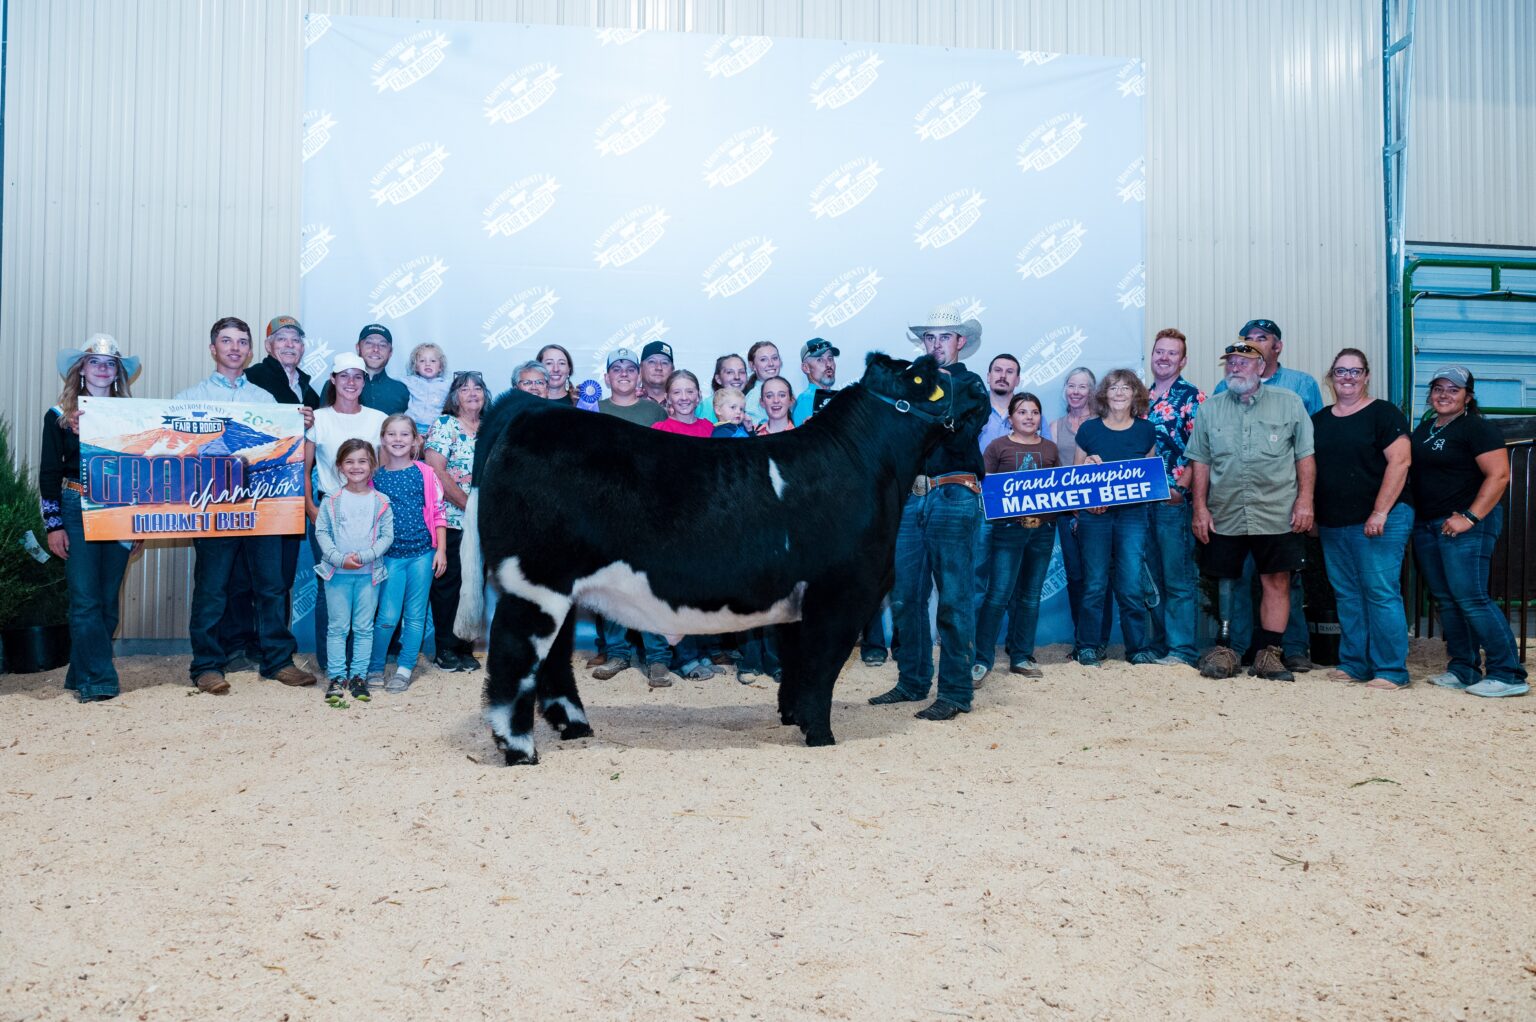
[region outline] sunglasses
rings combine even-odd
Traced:
[[[1228,356],[1236,354],[1245,355],[1260,355],[1259,350],[1250,344],[1244,343],[1238,343],[1225,346],[1224,353]]]
[[[473,380],[483,385],[484,381],[483,374],[479,371],[471,370],[455,372],[452,377],[452,385],[458,385],[466,379]]]
[[[829,342],[824,342],[820,344],[815,344],[808,347],[806,353],[806,358],[812,358],[817,357],[829,351],[833,345]]]

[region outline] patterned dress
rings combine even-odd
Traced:
[[[442,415],[432,426],[426,441],[426,449],[435,451],[445,457],[448,476],[463,489],[467,490],[471,484],[476,442],[476,437],[465,432],[456,416]],[[446,524],[449,529],[463,530],[463,511],[448,500],[446,506]]]

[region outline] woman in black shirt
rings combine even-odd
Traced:
[[[1493,603],[1487,589],[1492,551],[1503,525],[1503,510],[1499,503],[1510,477],[1501,432],[1479,414],[1476,406],[1473,374],[1463,366],[1438,369],[1430,383],[1430,404],[1436,415],[1417,426],[1412,435],[1413,461],[1409,480],[1418,514],[1412,542],[1418,566],[1439,607],[1449,660],[1447,671],[1430,679],[1431,683],[1481,696],[1515,696],[1530,691],[1507,618]],[[1479,667],[1479,646],[1484,660]]]
[[[1346,347],[1335,356],[1327,378],[1336,402],[1313,415],[1317,471],[1315,507],[1327,574],[1336,596],[1341,637],[1339,667],[1327,674],[1338,680],[1365,682],[1370,689],[1394,691],[1410,684],[1406,664],[1408,638],[1400,585],[1402,562],[1414,520],[1405,487],[1411,456],[1407,419],[1397,407],[1369,395],[1369,364],[1363,351]]]
[[[65,381],[58,403],[45,414],[39,470],[39,494],[49,550],[66,562],[72,651],[65,684],[83,703],[110,699],[119,694],[119,680],[113,662],[112,640],[118,624],[120,586],[134,545],[112,540],[87,541],[84,536],[81,509],[82,496],[80,443],[78,433],[79,397],[129,397],[129,381],[139,368],[139,359],[122,356],[117,341],[107,334],[95,334],[82,349],[68,349],[59,353],[58,368]]]

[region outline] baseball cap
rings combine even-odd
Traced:
[[[363,327],[358,336],[359,343],[369,336],[375,334],[382,336],[392,347],[393,341],[392,335],[389,329],[383,325],[374,323]]]
[[[1251,359],[1264,359],[1263,354],[1251,344],[1243,342],[1227,345],[1219,361],[1225,361],[1227,357],[1236,356]]]
[[[1470,371],[1464,367],[1456,366],[1445,366],[1436,370],[1430,379],[1431,387],[1435,381],[1443,379],[1465,390],[1471,377]]]
[[[617,362],[627,361],[638,367],[640,360],[636,355],[633,350],[625,347],[619,347],[610,352],[607,357],[605,368],[611,369]]]
[[[1273,336],[1277,339],[1282,339],[1281,330],[1272,319],[1250,319],[1239,331],[1239,336],[1246,336],[1252,329],[1259,329]]]
[[[669,361],[673,360],[673,351],[668,343],[658,340],[653,340],[645,345],[641,354],[641,361],[645,361],[654,356],[660,355],[666,357]]]
[[[361,357],[351,352],[344,352],[335,356],[332,365],[332,375],[351,370],[356,370],[366,375],[367,369]]]
[[[270,337],[280,329],[291,328],[297,332],[300,338],[305,337],[305,332],[297,319],[287,315],[281,315],[272,319],[266,327],[266,336]]]
[[[814,357],[818,357],[828,352],[835,357],[840,356],[840,350],[829,341],[823,338],[817,337],[809,340],[802,345],[800,352],[802,362]]]

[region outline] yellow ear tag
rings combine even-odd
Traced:
[[[914,378],[914,383],[919,384],[923,383],[922,377],[918,376]]]
[[[936,401],[941,399],[946,395],[942,387],[936,386],[932,394],[929,399],[931,401]]]

